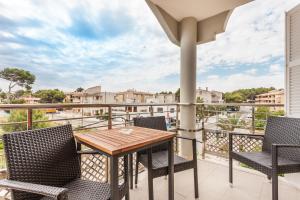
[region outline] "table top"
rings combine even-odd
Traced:
[[[131,127],[126,127],[107,130],[102,130],[86,133],[78,133],[74,134],[77,141],[81,143],[86,144],[92,148],[96,149],[113,156],[114,155],[123,154],[127,152],[131,152],[139,149],[149,145],[156,144],[156,143],[169,140],[175,137],[176,133],[152,129],[144,128],[140,127],[130,126]]]

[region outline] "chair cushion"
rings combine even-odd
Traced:
[[[161,168],[168,167],[168,151],[162,151],[158,152],[152,153],[152,167],[153,169],[157,169]],[[174,164],[176,168],[176,165],[182,164],[190,161],[186,159],[176,155],[174,155]],[[148,167],[148,158],[147,154],[142,154],[140,157],[140,162],[146,167]]]
[[[266,152],[232,152],[232,157],[237,160],[264,173],[269,174],[271,173],[272,165],[272,156],[270,153]],[[280,157],[278,157],[278,167],[279,173],[284,173],[295,172],[300,171],[300,162],[290,160]]]
[[[78,179],[76,179],[63,187],[68,189],[68,200],[108,200],[110,197],[110,187],[108,183],[103,183]],[[40,200],[52,200],[54,199],[47,197],[45,197]]]

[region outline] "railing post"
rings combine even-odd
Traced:
[[[28,108],[27,113],[27,130],[32,130],[32,122],[33,124],[32,119],[32,109],[30,108]]]
[[[252,133],[255,134],[255,108],[256,107],[252,106]]]
[[[128,124],[130,125],[130,116],[128,111],[126,111],[125,122],[125,127],[129,125]]]
[[[154,116],[153,107],[151,104],[150,109],[150,116],[153,117]]]
[[[108,129],[112,129],[112,109],[110,105],[108,108]]]
[[[202,123],[202,150],[201,155],[202,153],[201,157],[202,155],[202,159],[205,159],[205,152],[206,138],[205,124],[204,126],[205,122],[204,121],[204,116],[203,114]],[[204,109],[204,107],[201,108]]]
[[[176,108],[176,134],[178,134],[179,124],[179,111],[180,107],[177,103]],[[179,143],[178,145],[179,141],[177,137],[176,138],[176,145],[175,148],[177,153],[178,151]]]

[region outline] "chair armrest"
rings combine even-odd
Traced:
[[[4,180],[0,180],[0,187],[4,187],[10,189],[26,192],[31,193],[38,194],[56,199],[57,200],[63,199],[67,199],[67,192],[68,190],[66,188],[49,186],[37,184],[30,183],[18,181],[3,179]]]
[[[274,146],[276,148],[300,148],[300,145],[286,144],[272,144],[272,146]]]
[[[272,156],[272,167],[275,172],[277,172],[278,164],[278,149],[281,148],[300,148],[300,145],[288,144],[272,144],[271,152]]]

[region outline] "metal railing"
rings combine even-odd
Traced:
[[[38,124],[42,124],[45,126],[53,126],[63,123],[71,123],[75,131],[84,131],[90,129],[111,129],[115,127],[127,126],[132,124],[132,119],[137,116],[146,116],[165,115],[168,121],[168,126],[176,131],[183,130],[179,125],[180,117],[180,106],[188,106],[192,105],[196,106],[197,114],[197,126],[196,130],[189,130],[196,134],[200,146],[199,153],[204,159],[206,154],[211,154],[226,157],[228,152],[228,132],[234,131],[252,134],[255,133],[263,134],[264,126],[269,115],[283,115],[284,104],[261,104],[241,103],[243,104],[230,103],[204,104],[202,103],[194,104],[174,103],[172,104],[29,104],[0,104],[0,110],[7,112],[6,117],[0,117],[0,131],[5,127],[13,127],[7,130],[15,130],[14,127],[18,126],[20,131],[21,128],[29,130],[39,127]],[[10,116],[16,111],[14,110],[22,110],[27,119],[15,117],[19,121],[12,121],[14,118]],[[4,156],[2,149],[2,142],[0,137],[0,168],[5,168]],[[41,119],[35,116],[35,110],[43,110],[46,117]],[[55,110],[56,113],[47,114],[47,109]],[[165,110],[154,111],[159,107]],[[90,109],[89,114],[84,109]],[[61,115],[67,113],[67,117]]]

